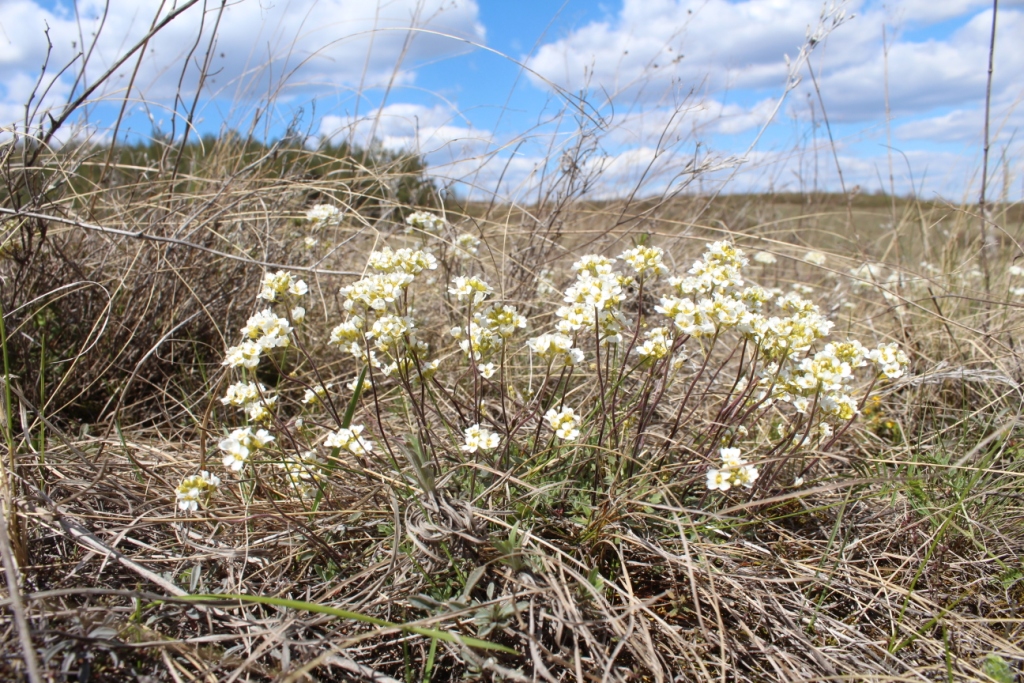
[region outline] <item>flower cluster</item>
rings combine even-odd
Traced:
[[[467,327],[455,326],[449,333],[458,340],[460,347],[467,357],[479,361],[497,349],[519,329],[527,327],[527,318],[520,314],[515,306],[505,304],[488,306],[485,310],[472,312],[472,320]],[[481,369],[482,374],[487,378],[494,372],[488,374]]]
[[[580,433],[581,417],[576,414],[572,408],[566,407],[559,410],[552,408],[547,411],[544,417],[559,439],[566,441],[574,441],[579,437]]]
[[[707,489],[752,488],[759,470],[740,454],[757,462],[761,450],[781,462],[814,439],[823,444],[859,413],[861,369],[874,365],[876,379],[896,380],[906,372],[909,359],[895,343],[868,349],[856,340],[830,341],[833,324],[799,287],[787,293],[744,282],[745,254],[730,241],[713,242],[680,277],[670,277],[663,250],[646,244],[627,249],[616,258],[586,254],[572,265],[576,275],[561,294],[548,332],[512,343],[528,321],[515,306],[495,300],[495,290],[479,274],[456,274],[447,287],[454,337],[472,373],[454,373],[443,382],[418,385],[424,392],[473,385],[469,405],[479,422],[464,429],[456,447],[467,454],[485,453],[504,447],[504,439],[550,429],[556,442],[580,442],[583,432],[609,434],[616,444],[635,437],[636,449],[658,449],[657,438],[628,434],[672,414],[655,405],[660,398],[689,400],[691,392],[674,384],[690,381],[717,407],[714,441],[695,440],[690,446],[705,452],[714,444],[722,463],[707,472]],[[303,380],[298,414],[310,421],[292,434],[282,432],[277,439],[264,427],[298,425],[298,419],[273,418],[278,399],[254,379],[261,356],[302,342],[302,308],[276,313],[272,306],[253,314],[242,329],[242,343],[229,349],[225,364],[240,368],[240,380],[229,387],[220,402],[244,410],[250,426],[233,430],[217,444],[226,470],[274,472],[280,487],[304,498],[322,489],[330,469],[317,453],[370,461],[376,446],[359,423],[319,433],[315,414],[326,401],[332,385]],[[437,371],[438,361],[430,359],[427,333],[417,329],[415,281],[431,278],[439,263],[433,255],[421,249],[384,247],[369,256],[367,274],[341,289],[344,317],[330,332],[330,341],[365,365],[376,398],[381,383],[404,390]],[[602,425],[584,428],[583,417],[563,402],[589,394],[579,385],[595,373],[614,373],[596,390],[621,392],[603,396],[608,412],[593,411]],[[260,298],[291,307],[306,285],[282,270],[264,278]],[[507,436],[482,417],[497,393],[504,409],[515,402],[538,431],[513,427]],[[515,384],[504,362],[520,362],[529,353],[533,369],[561,372],[559,380]],[[196,510],[217,486],[193,477],[181,483],[178,499],[182,510]],[[434,235],[447,229],[443,219],[419,211],[406,219],[411,230]],[[449,231],[443,235],[457,259],[477,253],[479,239]],[[423,430],[441,424],[420,412],[415,417]],[[601,362],[578,368],[595,350]],[[747,422],[771,415],[771,428]],[[687,363],[688,352],[701,354],[705,362]],[[772,263],[775,257],[762,251],[754,261]],[[508,444],[510,454],[518,454],[527,444]],[[692,439],[673,428],[671,439]],[[274,456],[253,457],[262,449],[272,449]],[[720,358],[730,366],[721,374],[716,364]],[[437,448],[443,438],[421,442]],[[243,489],[256,473],[238,482]]]
[[[875,349],[867,353],[867,358],[878,366],[879,372],[887,378],[892,379],[898,379],[904,375],[909,364],[909,360],[904,351],[895,343],[880,345]]]
[[[529,348],[542,359],[551,362],[558,361],[565,365],[575,365],[582,362],[585,357],[583,351],[573,346],[573,340],[565,335],[557,333],[546,333],[530,339],[527,342]]]
[[[243,337],[256,342],[262,349],[267,350],[275,348],[287,348],[291,342],[292,325],[287,318],[274,314],[272,310],[268,308],[250,317],[241,331]]]
[[[305,389],[302,403],[311,406],[319,404],[325,399],[329,391],[333,385],[329,383],[327,384],[318,384],[310,388]]]
[[[347,312],[355,312],[360,309],[367,309],[373,313],[379,313],[398,300],[414,280],[414,276],[409,273],[395,271],[369,275],[347,286],[341,288],[340,293],[345,299],[343,306]]]
[[[676,328],[685,335],[697,337],[714,335],[725,329],[736,328],[745,333],[752,332],[755,314],[749,310],[747,303],[741,293],[732,293],[728,294],[716,293],[711,297],[700,298],[696,303],[691,298],[671,297],[664,297],[654,310],[672,319]]]
[[[826,262],[827,258],[823,253],[815,251],[808,251],[803,255],[803,260],[811,264],[818,266],[823,266]]]
[[[223,466],[236,472],[240,472],[246,464],[252,452],[266,448],[276,439],[266,429],[259,429],[255,432],[249,427],[232,430],[231,434],[219,442],[218,447],[223,453]]]
[[[363,455],[372,452],[374,447],[373,442],[367,439],[362,436],[364,429],[361,425],[352,425],[348,428],[342,428],[328,435],[324,442],[325,447],[349,452],[356,455]]]
[[[500,442],[499,435],[481,427],[478,423],[464,430],[464,443],[460,449],[466,452],[474,453],[478,450],[483,451],[488,451],[497,448]]]
[[[707,489],[712,490],[726,491],[735,486],[751,487],[758,476],[757,468],[741,458],[741,452],[739,448],[720,448],[720,455],[722,466],[718,469],[709,469],[707,473]]]
[[[229,386],[224,397],[220,398],[222,405],[230,405],[238,407],[244,407],[251,403],[260,401],[262,397],[266,395],[267,389],[264,385],[251,382],[239,382]]]
[[[468,301],[474,304],[478,304],[484,301],[489,295],[493,293],[493,289],[485,282],[476,276],[469,277],[463,276],[458,276],[453,279],[453,285],[448,289],[449,293],[456,296],[458,301]]]
[[[406,217],[405,222],[408,227],[408,231],[419,230],[434,235],[440,234],[446,225],[444,219],[428,212],[421,211],[417,211]]]
[[[428,252],[406,248],[401,248],[394,251],[387,246],[378,251],[372,252],[367,264],[376,271],[384,273],[404,273],[415,276],[424,270],[435,270],[437,266],[436,258]]]
[[[455,240],[455,249],[454,254],[456,258],[469,258],[477,255],[481,242],[476,236],[468,233],[464,233],[459,235]]]
[[[674,355],[683,353],[688,338],[705,338],[713,344],[730,330],[750,342],[758,368],[756,381],[762,391],[750,390],[747,400],[765,406],[778,402],[789,404],[803,418],[800,429],[826,440],[834,433],[833,426],[856,417],[859,403],[854,394],[855,371],[873,361],[882,377],[897,380],[906,370],[908,358],[895,344],[883,345],[870,352],[855,340],[817,346],[830,335],[834,324],[826,318],[815,304],[794,291],[784,294],[744,283],[743,270],[748,262],[742,251],[726,241],[710,244],[701,259],[695,262],[685,277],[669,277],[668,284],[674,291],[662,297],[654,310],[672,321],[673,327],[656,326],[646,330],[634,351],[639,362],[652,362],[671,356],[673,369],[682,366]],[[587,279],[613,278],[613,261],[599,257],[590,257],[577,263],[575,269]],[[575,318],[573,312],[559,311],[564,332],[576,330],[575,322],[593,326],[594,316]],[[725,467],[722,482],[733,476],[730,471],[746,472],[739,467]],[[749,389],[747,377],[738,386],[742,393]],[[806,439],[794,439],[797,446],[806,443]],[[628,252],[622,259],[639,259]],[[798,436],[795,425],[789,438]],[[600,306],[602,297],[591,298]],[[653,262],[656,256],[649,256],[645,262]],[[814,262],[815,255],[804,258]],[[580,291],[578,283],[571,291]],[[567,336],[561,346],[569,344]]]
[[[688,277],[671,277],[668,283],[675,288],[680,296],[685,297],[709,296],[715,293],[724,294],[732,293],[742,287],[744,283],[741,271],[748,262],[742,251],[727,241],[720,241],[709,244],[701,260],[695,262],[688,272]]]
[[[250,317],[246,324],[241,330],[243,340],[241,344],[228,348],[223,365],[253,369],[257,367],[263,354],[277,348],[286,348],[291,345],[292,325],[287,318],[276,315],[272,310],[268,308]],[[304,317],[303,309],[300,317]]]
[[[340,224],[343,214],[338,208],[332,205],[319,204],[314,206],[306,212],[305,216],[307,220],[315,230],[325,226],[332,226]]]
[[[621,311],[621,306],[627,289],[636,283],[632,277],[614,273],[615,260],[596,255],[586,255],[572,265],[577,274],[576,279],[564,292],[563,300],[565,304],[557,309],[555,313],[558,318],[557,329],[562,336],[572,335],[582,330],[596,329],[601,345],[617,344],[622,341],[621,331],[630,324]],[[645,248],[640,246],[635,250],[628,250],[623,256],[630,256],[645,273],[644,258],[650,258],[660,264],[660,251],[656,254],[647,254],[636,251]]]
[[[578,275],[584,273],[592,277],[598,277],[612,274],[614,266],[614,259],[599,255],[585,255],[573,264],[572,268]]]
[[[673,344],[670,332],[666,327],[658,327],[648,330],[645,334],[645,339],[636,349],[636,353],[641,360],[658,360],[668,355]]]
[[[897,379],[904,374],[909,362],[904,352],[895,344],[883,344],[872,350],[865,349],[859,341],[852,340],[847,342],[826,344],[822,350],[795,363],[782,367],[775,363],[768,364],[762,372],[761,384],[771,388],[771,399],[789,402],[799,413],[807,414],[816,404],[823,418],[835,422],[849,421],[859,413],[858,402],[852,394],[851,384],[856,369],[866,366],[869,361],[874,362],[880,375],[890,379]],[[818,425],[819,432],[824,439],[831,435],[831,428],[824,422]]]
[[[368,263],[375,272],[341,289],[344,298],[343,307],[349,314],[349,318],[332,329],[329,343],[341,347],[363,362],[368,363],[388,376],[398,373],[403,374],[415,369],[418,362],[420,375],[426,377],[436,369],[437,361],[428,361],[424,358],[428,351],[427,344],[417,337],[415,321],[409,312],[408,288],[420,274],[437,268],[436,258],[427,252],[405,248],[394,250],[387,247],[371,253]],[[386,358],[378,359],[377,352],[385,354]]]
[[[790,312],[789,316],[758,316],[751,321],[752,330],[750,337],[758,344],[761,355],[769,361],[779,361],[798,353],[806,352],[815,342],[828,336],[835,325],[822,315],[816,306],[805,300],[798,300],[809,304],[805,306],[791,306],[798,299],[793,295],[788,295],[777,302],[778,306],[785,312]]]
[[[323,464],[317,455],[316,451],[311,450],[300,454],[288,454],[278,465],[283,471],[287,482],[297,496],[301,498],[307,498],[314,494],[318,489],[317,485],[324,476]]]
[[[273,274],[268,273],[264,276],[261,290],[257,297],[272,302],[278,301],[286,295],[297,296],[304,296],[308,290],[306,283],[283,270],[280,270]]]
[[[839,421],[849,420],[857,414],[857,402],[849,392],[849,385],[854,377],[853,370],[866,364],[863,348],[858,341],[840,344],[830,343],[814,355],[802,358],[798,364],[789,364],[781,368],[770,363],[762,373],[762,383],[771,386],[772,399],[791,403],[798,413],[806,414],[816,401],[822,413]]]
[[[212,494],[222,481],[216,476],[204,470],[195,475],[185,477],[176,489],[176,498],[179,509],[185,512],[196,512],[201,504],[206,504]]]
[[[655,277],[666,273],[668,269],[662,262],[663,250],[657,247],[638,246],[633,249],[626,250],[619,257],[633,267],[638,277]]]
[[[365,334],[368,339],[373,339],[376,349],[383,352],[387,352],[394,346],[400,343],[415,327],[415,323],[411,317],[388,314],[377,319]]]
[[[229,386],[225,396],[220,399],[222,404],[235,406],[243,409],[250,420],[254,422],[268,422],[272,416],[271,410],[277,402],[277,396],[271,395],[263,385],[252,382],[240,382]]]

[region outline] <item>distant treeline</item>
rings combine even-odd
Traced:
[[[7,183],[0,190],[0,206],[16,207],[45,204],[40,193],[50,199],[75,197],[74,202],[96,205],[95,195],[108,193],[150,196],[202,196],[226,179],[279,190],[286,184],[306,194],[302,203],[313,204],[343,195],[349,207],[373,216],[383,205],[429,207],[438,203],[436,188],[425,175],[426,165],[419,155],[391,151],[375,146],[369,149],[342,142],[309,147],[298,137],[264,143],[229,132],[218,136],[208,135],[183,144],[157,135],[148,140],[112,145],[91,143],[69,144],[38,157],[23,177],[24,183],[9,181],[18,178],[24,148],[6,150]]]

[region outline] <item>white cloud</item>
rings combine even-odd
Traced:
[[[816,26],[822,7],[820,0],[757,0],[692,2],[688,0],[627,0],[615,18],[589,24],[543,47],[527,62],[540,76],[570,91],[589,90],[593,98],[609,97],[619,105],[683,97],[693,91],[714,95],[727,91],[781,92],[787,73],[785,55],[794,56],[804,42],[809,27]],[[895,114],[917,113],[979,96],[984,89],[992,4],[973,0],[903,0],[887,8],[875,3],[849,5],[860,14],[834,31],[819,48],[814,62],[829,116],[836,121],[867,121],[884,115],[886,57],[882,48],[882,25],[888,24],[888,71],[890,106]],[[1014,47],[1015,36],[1024,35],[1024,14],[1011,5],[1000,9],[995,88],[997,93],[1020,85],[1016,77],[1024,68],[1024,52]],[[907,26],[923,25],[964,16],[964,24],[945,39],[906,40],[891,22],[898,21]],[[805,71],[805,92],[812,87]],[[541,78],[534,77],[534,84],[545,85]]]
[[[925,25],[952,19],[982,9],[993,6],[991,0],[902,0],[893,6],[893,19],[897,21],[906,20],[912,23]]]
[[[898,41],[889,48],[888,59],[889,106],[894,115],[920,114],[941,106],[958,105],[970,100],[979,101],[985,91],[991,20],[991,9],[975,15],[945,40],[928,40],[917,42]],[[866,121],[884,116],[886,58],[879,47],[856,60],[847,58],[843,64],[835,64],[831,50],[825,57],[825,72],[819,80],[829,116],[838,121]],[[1012,91],[1020,92],[1020,82],[1017,76],[1024,68],[1024,53],[1012,44],[1013,36],[1024,35],[1024,13],[1014,10],[1000,10],[993,88],[998,98]],[[1001,39],[1006,42],[1003,49],[998,49]]]
[[[982,141],[984,126],[984,106],[982,101],[973,106],[956,108],[944,113],[926,117],[899,125],[894,132],[898,139],[909,141],[933,140],[937,141],[972,144],[977,145]],[[1014,132],[1024,127],[1024,92],[1010,102],[1007,98],[998,99],[992,103],[990,118],[990,140],[997,140],[1011,137]]]
[[[644,168],[644,152],[662,144],[684,148],[688,141],[702,140],[740,154],[770,115],[787,79],[786,55],[795,56],[824,8],[821,0],[624,0],[621,10],[542,46],[529,60],[535,86],[584,93],[599,112],[617,112],[605,129],[610,148],[609,177],[626,178],[626,168]],[[812,64],[832,128],[846,124],[835,138],[847,186],[879,187],[879,176],[888,177],[888,156],[870,151],[884,129],[888,81],[888,113],[893,119],[894,143],[913,165],[896,171],[898,191],[913,191],[912,171],[934,192],[952,196],[969,185],[976,174],[992,15],[991,2],[984,0],[870,0],[850,2],[845,9],[858,15],[835,29],[815,49]],[[766,139],[785,149],[786,126],[793,126],[792,150],[754,151],[731,189],[808,186],[812,181],[814,155],[808,148],[811,101],[818,126],[822,124],[820,105],[806,67],[800,74],[802,81]],[[1023,90],[1018,75],[1024,71],[1024,52],[1016,48],[1017,36],[1024,35],[1024,1],[1004,0],[1000,5],[993,89],[993,139],[1003,142],[1024,123]],[[832,152],[827,148],[817,156],[818,188],[839,189]],[[949,141],[962,145],[963,155],[949,152]],[[883,25],[889,46],[883,51]],[[730,176],[719,172],[711,180]]]
[[[788,78],[784,55],[795,55],[821,16],[823,0],[624,0],[621,11],[567,33],[525,58],[535,86],[587,92],[594,129],[578,131],[571,110],[559,120],[546,109],[535,126],[501,134],[472,124],[453,101],[435,105],[400,103],[403,94],[392,87],[415,85],[417,66],[473,49],[466,42],[432,32],[484,42],[476,0],[241,0],[229,6],[221,20],[199,115],[234,124],[251,112],[268,100],[297,105],[314,96],[330,113],[319,121],[320,136],[422,154],[438,179],[516,199],[550,181],[561,154],[585,136],[593,135],[584,170],[592,175],[590,196],[622,195],[643,179],[645,195],[678,188],[688,177],[685,164],[709,147],[741,153],[770,116]],[[840,27],[816,48],[813,63],[831,123],[845,125],[836,142],[848,186],[875,187],[888,159],[868,151],[884,125],[886,67],[894,140],[937,193],[971,183],[980,132],[991,13],[989,0],[855,0],[848,7],[860,15]],[[82,36],[96,31],[105,0],[78,0],[81,29],[69,8],[44,9],[42,0],[0,0],[0,125],[20,120],[46,54],[45,24],[53,44],[48,74],[55,74],[80,53]],[[149,44],[131,96],[167,107],[178,89],[191,94],[218,15],[197,5],[173,23]],[[818,105],[805,69],[802,83],[768,140],[780,149],[755,151],[730,189],[792,189],[812,176],[807,138],[790,152],[783,149],[808,130],[808,99]],[[1024,72],[1024,51],[1015,48],[1015,36],[1024,35],[1024,0],[1001,1],[993,105],[994,139],[1007,140],[1024,122],[1019,74]],[[146,32],[160,3],[156,0],[113,0],[86,74],[94,79]],[[72,91],[74,68],[55,82],[42,106],[59,106]],[[830,149],[818,154],[819,187],[839,188]],[[133,60],[102,91],[113,102],[124,93]],[[937,141],[962,145],[965,155],[923,150]],[[454,90],[473,88],[474,74],[452,74]],[[902,172],[897,189],[911,190],[910,174]],[[851,130],[857,126],[869,127],[868,143]],[[890,41],[887,60],[882,51],[882,25]],[[728,178],[728,170],[708,174],[708,182]],[[387,106],[376,108],[384,89],[390,89]],[[790,124],[797,129],[789,143],[781,142]]]
[[[694,99],[679,106],[671,107],[665,106],[639,107],[635,110],[609,116],[604,120],[605,141],[619,145],[671,146],[680,142],[701,139],[716,133],[731,135],[757,130],[767,123],[776,103],[774,99],[765,98],[748,107],[733,103],[725,103],[709,97],[702,99]]]
[[[614,20],[591,23],[561,39],[542,46],[527,64],[539,75],[571,91],[588,88],[620,98],[659,98],[667,88],[685,92],[694,88],[714,91],[728,88],[779,87],[786,78],[785,54],[795,55],[803,43],[809,26],[816,25],[822,4],[815,0],[750,0],[739,2],[712,0],[703,3],[667,0],[625,0],[621,13]]]
[[[449,107],[440,104],[433,107],[418,104],[396,103],[372,111],[358,118],[330,115],[323,117],[320,126],[320,137],[334,141],[345,140],[363,146],[378,144],[389,151],[406,152],[423,155],[433,164],[448,162],[481,153],[493,141],[490,131],[474,129],[470,123]]]
[[[523,155],[512,158],[498,156],[501,151],[491,131],[474,127],[467,119],[447,105],[439,104],[432,107],[420,104],[396,103],[356,116],[325,115],[320,122],[319,138],[336,142],[344,141],[368,148],[378,146],[390,152],[404,152],[419,155],[427,162],[429,175],[443,185],[457,183],[463,191],[472,193],[477,188],[493,191],[497,189],[502,168],[507,167],[502,189],[515,196],[517,189],[533,171],[536,163]]]
[[[211,59],[205,97],[238,102],[263,99],[285,99],[296,94],[359,94],[360,90],[412,82],[414,65],[467,51],[467,44],[448,35],[482,42],[484,35],[475,0],[381,0],[380,4],[354,0],[301,0],[270,2],[244,0],[229,5],[220,19],[215,42],[209,42],[217,19],[216,9],[204,13],[202,3],[184,12],[149,43],[131,97],[168,102],[180,87],[188,97],[198,85],[199,66],[210,49]],[[0,19],[0,101],[7,105],[23,103],[25,76],[34,81],[46,56],[46,26],[53,45],[48,74],[54,74],[77,58],[58,84],[68,87],[80,62],[82,36],[99,35],[85,74],[90,79],[97,78],[146,33],[161,3],[156,0],[112,0],[109,15],[101,22],[105,0],[80,0],[81,34],[73,12],[62,6],[50,11],[33,0],[6,0]],[[109,95],[123,92],[135,63],[133,58],[112,78],[103,92]],[[408,32],[410,25],[427,31]]]

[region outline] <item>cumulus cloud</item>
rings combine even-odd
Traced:
[[[347,141],[362,146],[378,145],[392,152],[407,152],[425,156],[430,164],[445,163],[479,154],[492,142],[491,131],[474,129],[466,119],[448,106],[438,104],[432,107],[418,104],[396,103],[371,111],[360,117],[328,115],[321,120],[320,137],[334,142]]]
[[[897,41],[889,48],[887,58],[879,47],[862,55],[859,60],[849,59],[840,65],[834,63],[832,51],[827,54],[825,72],[819,80],[830,117],[842,121],[867,121],[885,115],[885,69],[888,60],[889,106],[894,115],[920,114],[937,107],[962,104],[966,100],[981,100],[986,86],[988,53],[992,17],[990,9],[974,15],[945,40]],[[1007,42],[1007,47],[996,52],[993,88],[998,98],[1021,88],[1017,76],[1024,68],[1024,52],[1011,47],[1012,36],[1024,35],[1024,11],[1006,9],[999,12],[999,36]]]
[[[630,158],[640,167],[646,162],[636,154],[657,141],[703,139],[739,154],[771,115],[787,81],[787,56],[794,57],[819,22],[823,8],[821,0],[624,0],[620,9],[544,45],[528,59],[535,87],[584,92],[599,111],[619,111],[617,123],[606,130],[619,158],[609,170],[621,170]],[[890,116],[894,121],[894,143],[933,177],[928,183],[941,191],[970,181],[980,135],[992,15],[992,3],[981,0],[856,0],[845,7],[853,15],[817,45],[811,62],[829,120],[850,138],[836,140],[849,185],[878,186],[878,169],[887,167],[887,156],[865,151]],[[1004,137],[1024,123],[1019,105],[1024,93],[1016,75],[1024,71],[1024,52],[1015,48],[1016,36],[1024,35],[1024,1],[1010,0],[1000,3],[993,89],[993,132]],[[761,186],[792,186],[807,178],[806,145],[801,152],[755,152],[749,156],[745,183],[756,177]],[[807,69],[801,70],[801,82],[768,137],[777,145],[788,125],[797,128],[795,140],[806,139],[812,110],[820,127],[821,105]],[[838,189],[830,152],[819,160],[821,186]],[[965,144],[965,157],[958,157],[954,173],[949,151],[936,151],[936,146],[953,141]],[[899,184],[905,192],[913,190],[909,172]],[[939,171],[956,174],[956,180],[936,178]],[[768,163],[778,164],[778,170],[767,172]]]
[[[922,24],[926,25],[959,17],[971,12],[993,6],[990,0],[901,0],[893,7],[894,13],[893,17],[896,21],[905,20],[914,24]]]
[[[894,131],[898,139],[909,141],[934,141],[973,144],[979,144],[983,138],[984,116],[984,102],[978,102],[970,106],[955,108],[949,111],[921,118],[898,126]],[[990,118],[990,140],[997,140],[1015,137],[1014,132],[1024,127],[1024,93],[1020,93],[1016,98],[1011,99],[1004,97],[995,99],[992,103]],[[1024,143],[1022,139],[1018,144]]]
[[[782,3],[765,0],[691,2],[687,0],[626,0],[618,17],[589,24],[541,48],[527,61],[539,85],[546,79],[571,91],[589,89],[616,97],[662,98],[665,87],[685,91],[693,89],[714,91],[729,88],[778,87],[784,83],[787,72],[783,56],[795,54],[804,42],[808,28],[817,24],[822,5],[816,0],[796,0]]]
[[[726,91],[781,91],[787,77],[786,55],[794,56],[806,40],[808,29],[817,25],[822,8],[821,1],[727,0],[626,0],[618,16],[584,26],[565,37],[543,46],[529,61],[537,85],[545,88],[546,80],[571,91],[588,90],[595,96],[619,101],[651,101],[664,98],[667,91],[714,94]],[[903,0],[887,8],[875,3],[851,3],[850,9],[860,14],[829,35],[815,62],[828,113],[835,121],[865,121],[884,114],[886,62],[888,67],[890,109],[897,114],[917,112],[979,96],[985,84],[991,4],[967,0]],[[1015,77],[1024,67],[1024,52],[1010,47],[1014,36],[1024,35],[1024,13],[1010,5],[1000,10],[999,33],[1008,46],[997,52],[995,91],[1020,86]],[[967,15],[964,25],[944,39],[905,39],[891,26],[894,20],[913,27]],[[890,42],[887,58],[882,48],[882,25],[888,23]]]
[[[391,0],[377,4],[354,0],[298,0],[270,3],[247,0],[228,4],[222,15],[199,4],[189,9],[148,42],[131,97],[153,102],[169,102],[180,89],[187,97],[197,90],[201,64],[210,56],[204,96],[237,102],[350,92],[414,81],[414,67],[421,62],[463,53],[468,45],[449,36],[483,42],[485,35],[475,0]],[[131,46],[144,36],[157,17],[167,16],[169,4],[153,0],[111,0],[109,13],[104,14],[105,0],[78,0],[77,15],[64,4],[48,7],[38,0],[6,0],[0,22],[0,101],[7,105],[24,103],[26,78],[33,82],[47,56],[47,33],[52,46],[46,84],[68,63],[72,67],[56,80],[55,87],[68,89],[84,63],[85,83],[100,76]],[[132,58],[101,91],[107,96],[123,95],[136,61]],[[410,26],[427,30],[409,32]]]
[[[320,137],[423,155],[439,180],[515,198],[556,177],[561,155],[588,137],[583,169],[592,176],[591,196],[610,196],[643,180],[647,194],[669,191],[688,181],[687,165],[712,148],[722,155],[708,182],[731,177],[731,165],[772,117],[790,75],[785,56],[795,56],[823,15],[823,0],[627,0],[602,18],[567,31],[524,58],[532,84],[541,91],[586,92],[586,116],[552,116],[550,99],[541,111],[525,112],[517,102],[493,129],[475,124],[460,111],[455,93],[471,90],[481,73],[452,72],[453,91],[435,105],[402,102],[421,65],[464,53],[487,38],[475,0],[239,0],[218,14],[195,5],[149,43],[131,94],[132,100],[171,109],[177,92],[190,96],[198,89],[199,64],[211,57],[198,115],[234,124],[258,106],[265,119],[267,101],[297,106],[316,97]],[[932,186],[954,187],[936,177],[939,171],[969,183],[980,138],[991,13],[990,0],[852,0],[845,8],[857,18],[847,21],[815,48],[813,64],[848,185],[878,186],[879,167],[887,177],[887,154],[875,155],[886,118],[886,77],[894,146],[930,175]],[[79,0],[77,17],[65,0],[0,0],[0,126],[21,119],[47,53],[46,26],[52,46],[41,108],[58,107],[83,86],[75,81],[93,34],[99,35],[83,75],[88,84],[145,34],[161,4],[156,0],[111,0],[111,12],[103,18],[104,0]],[[805,68],[802,82],[762,142],[772,148],[753,151],[733,189],[793,188],[817,173],[820,187],[838,188],[830,149],[810,150],[808,139],[824,140],[818,99]],[[1024,71],[1024,52],[1015,48],[1016,35],[1024,35],[1024,0],[1000,2],[992,121],[997,147],[1024,123],[1018,74]],[[99,94],[114,103],[124,95],[135,60],[130,60]],[[966,150],[954,170],[950,141]],[[488,104],[477,101],[468,112],[483,112]],[[883,53],[882,26],[887,27],[888,53]],[[910,191],[909,172],[897,184]],[[819,130],[809,134],[811,110]],[[66,63],[73,67],[49,83]]]
[[[610,117],[607,124],[607,140],[620,144],[662,145],[704,138],[713,134],[733,135],[758,129],[768,122],[776,104],[773,98],[765,98],[749,106],[723,102],[717,99],[708,97],[690,102],[678,107],[657,106]]]

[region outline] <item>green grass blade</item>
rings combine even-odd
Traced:
[[[347,406],[341,425],[342,428],[349,428],[358,404],[367,370],[365,365],[359,374],[353,394]],[[323,498],[324,492],[322,484],[318,489],[311,507],[313,513],[318,510]],[[327,466],[329,470],[333,468],[329,461]]]
[[[515,650],[504,646],[475,638],[462,636],[449,632],[423,627],[394,623],[366,615],[336,608],[303,601],[261,596],[229,594],[204,594],[182,596],[174,599],[193,602],[214,601],[236,601],[263,604],[328,615],[374,625],[384,628],[392,628],[455,644],[460,644],[478,649],[497,651],[512,654],[518,654]]]
[[[357,380],[354,392],[350,400],[343,418],[341,428],[349,428],[351,424],[361,393],[364,381],[368,368],[364,366],[361,371]]]

